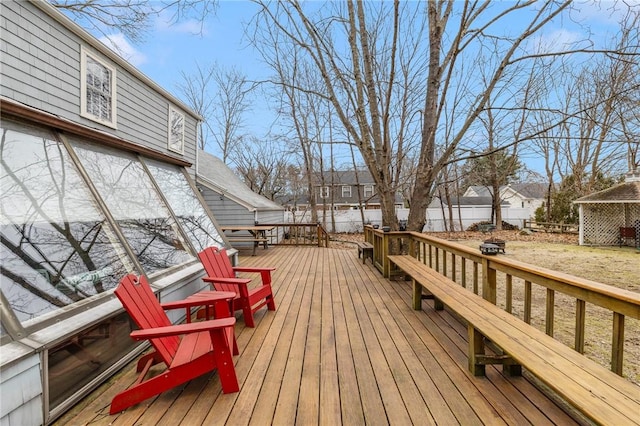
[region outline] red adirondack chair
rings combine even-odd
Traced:
[[[271,285],[271,272],[276,268],[264,267],[233,267],[225,249],[219,249],[215,247],[208,247],[198,254],[208,276],[202,279],[211,284],[218,291],[234,291],[237,295],[233,300],[233,311],[242,310],[246,326],[255,327],[253,313],[267,304],[268,310],[274,311],[276,307]],[[236,278],[236,272],[245,272],[260,273],[262,282],[260,286],[249,288],[248,284],[253,280],[245,278]]]
[[[235,318],[231,317],[193,323],[173,325],[153,293],[145,277],[129,274],[122,279],[115,293],[140,329],[129,334],[136,340],[149,340],[155,351],[142,357],[138,362],[137,369],[140,374],[137,381],[129,388],[115,396],[111,402],[110,415],[119,412],[146,399],[207,373],[217,369],[224,393],[238,392],[239,388],[232,357],[234,342],[234,330]],[[145,380],[146,375],[150,367],[163,362],[166,366],[166,371]]]

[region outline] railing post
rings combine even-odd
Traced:
[[[390,240],[388,232],[382,232],[382,261],[383,275],[386,279],[390,277],[390,263],[388,259],[389,249],[389,242]]]
[[[483,298],[492,303],[495,304],[497,299],[496,294],[496,270],[489,267],[489,259],[485,258],[482,260],[483,274],[483,289],[482,293]]]
[[[625,316],[617,312],[614,312],[613,317],[612,349],[611,370],[617,374],[622,376],[624,351],[624,328]]]

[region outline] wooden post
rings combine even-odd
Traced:
[[[389,243],[390,239],[388,233],[384,232],[380,234],[382,234],[382,259],[381,257],[382,263],[383,275],[386,279],[390,277],[390,263],[388,259],[389,249]],[[374,250],[374,258],[376,258],[376,254]]]
[[[422,308],[422,285],[418,283],[415,279],[412,279],[413,295],[413,309],[416,310],[421,310]]]
[[[469,371],[475,376],[485,376],[485,365],[478,364],[476,360],[476,355],[484,355],[484,343],[482,334],[477,331],[470,323],[468,326],[468,339],[469,345],[468,352],[468,363]]]
[[[483,270],[483,292],[482,297],[486,300],[496,305],[496,270],[489,267],[489,259],[485,258],[482,260]]]
[[[612,357],[611,362],[611,370],[617,374],[622,376],[624,349],[624,328],[625,316],[614,311],[613,318]]]
[[[462,280],[461,284],[465,289],[466,287],[466,281],[467,283],[466,274],[466,259],[465,257],[461,257],[461,270]]]
[[[546,296],[546,334],[553,337],[554,333],[554,316],[555,296],[555,292],[551,289],[547,289]]]
[[[585,335],[586,304],[585,300],[576,299],[576,312],[575,335],[575,342],[574,349],[582,354],[584,353]]]
[[[529,325],[531,321],[532,297],[532,286],[530,281],[524,281],[524,321]]]
[[[508,274],[506,276],[505,302],[506,306],[505,310],[509,313],[512,313],[513,292],[512,279],[512,275]]]
[[[452,253],[451,258],[451,280],[455,282],[456,280],[456,255]]]

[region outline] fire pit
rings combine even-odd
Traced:
[[[501,251],[504,255],[505,253],[506,242],[507,241],[493,237],[486,240],[484,240],[484,244],[489,244],[494,245],[498,247],[498,251]]]

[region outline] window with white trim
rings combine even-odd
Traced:
[[[81,47],[81,116],[116,129],[116,69],[85,49]]]
[[[319,188],[321,189],[320,190],[319,194],[321,199],[329,198],[329,187],[327,186],[323,186]]]
[[[351,186],[344,185],[343,187],[342,185],[342,197],[345,198],[349,198],[352,196],[351,187]]]
[[[182,154],[184,153],[184,136],[185,116],[180,112],[171,106],[169,107],[168,128],[168,149],[175,152]]]
[[[374,194],[374,189],[373,185],[364,185],[364,197],[367,198],[372,197]]]

